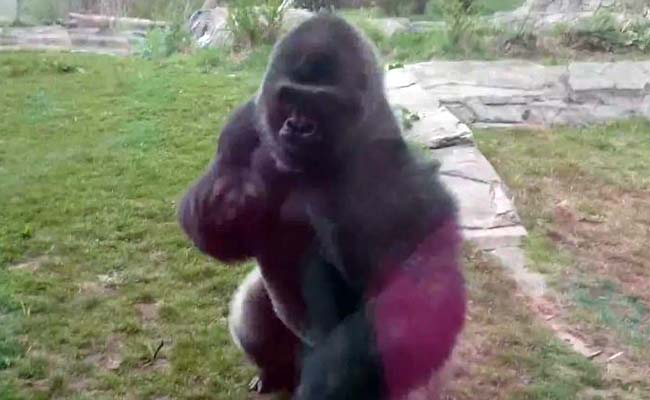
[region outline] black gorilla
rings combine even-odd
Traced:
[[[459,237],[454,203],[438,181],[435,166],[417,161],[407,148],[383,91],[383,76],[372,46],[351,26],[335,16],[319,15],[300,25],[277,44],[257,96],[237,110],[221,133],[216,159],[204,176],[185,195],[180,211],[181,225],[200,250],[224,262],[255,258],[260,266],[250,273],[233,298],[229,327],[235,342],[259,368],[260,374],[251,387],[260,392],[287,390],[297,399],[397,399],[428,380],[447,360],[463,324],[465,309],[464,283],[458,263]]]

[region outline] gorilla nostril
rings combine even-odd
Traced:
[[[295,118],[291,117],[292,118],[288,118],[285,123],[287,127],[291,129],[296,131],[300,130],[298,121]]]
[[[305,121],[300,128],[301,133],[308,135],[312,134],[316,131],[316,126],[313,122],[309,121]]]
[[[280,134],[288,138],[307,137],[313,135],[316,131],[317,126],[315,122],[308,118],[304,117],[290,117],[286,119],[286,120]]]

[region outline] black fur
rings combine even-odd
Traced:
[[[406,146],[383,91],[383,77],[372,48],[355,29],[337,17],[320,15],[300,25],[277,45],[258,95],[235,112],[222,131],[215,160],[205,175],[187,192],[180,210],[181,225],[201,251],[225,262],[257,258],[262,279],[246,292],[244,305],[250,309],[243,318],[257,318],[261,321],[234,321],[234,336],[260,369],[259,391],[290,390],[297,399],[390,399],[412,387],[387,387],[386,355],[381,353],[376,338],[385,338],[386,326],[377,326],[380,316],[391,307],[390,281],[407,277],[416,291],[430,283],[450,286],[439,296],[452,302],[452,318],[442,334],[453,339],[441,341],[440,360],[430,361],[437,369],[450,352],[464,314],[464,294],[456,258],[457,237],[442,228],[449,221],[455,221],[455,205],[437,179],[435,165],[418,162]],[[443,231],[439,243],[447,243],[439,256],[417,252],[426,239]],[[274,310],[276,315],[260,317],[252,316],[260,310]],[[438,303],[434,296],[425,306],[434,309]],[[275,342],[263,335],[275,334]],[[413,266],[420,259],[432,260]]]

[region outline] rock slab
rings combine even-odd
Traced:
[[[526,231],[522,226],[505,186],[495,170],[474,144],[471,130],[432,94],[422,86],[438,77],[429,71],[406,67],[386,72],[385,85],[389,100],[393,106],[404,107],[421,117],[404,134],[406,139],[428,148],[431,156],[440,162],[441,181],[447,187],[458,202],[460,223],[463,230],[464,237],[483,249],[494,249],[506,246],[518,246]]]
[[[578,62],[563,66],[545,66],[528,61],[505,60],[489,62],[474,61],[454,62],[434,61],[407,66],[395,81],[403,84],[416,80],[426,92],[447,108],[464,123],[477,127],[546,127],[558,125],[583,125],[633,117],[650,117],[650,61],[624,61],[609,63]],[[425,95],[417,94],[420,99]],[[409,86],[410,91],[416,90]]]

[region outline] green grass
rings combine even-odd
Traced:
[[[161,63],[93,56],[21,54],[3,56],[0,60],[0,176],[0,221],[0,351],[0,399],[8,398],[27,381],[42,381],[48,391],[64,375],[72,385],[80,376],[91,381],[91,387],[112,397],[129,393],[141,399],[163,393],[189,397],[225,398],[242,393],[246,372],[237,353],[230,347],[225,325],[227,298],[245,269],[224,269],[197,254],[181,234],[175,222],[176,201],[183,190],[199,175],[213,154],[216,134],[231,110],[254,92],[264,67],[264,56],[253,56],[241,66],[220,66],[206,74],[204,58],[178,58]],[[105,350],[108,338],[117,338],[126,353],[117,371],[108,371],[88,361]],[[150,356],[150,348],[163,339],[169,341],[160,354],[171,362],[171,372],[133,374]],[[153,326],[143,326],[134,307],[138,303],[159,303],[160,320]],[[8,266],[39,259],[37,270],[8,270]],[[90,282],[101,290],[83,290]]]
[[[456,44],[452,43],[446,30],[442,27],[423,32],[399,32],[389,37],[385,35],[373,20],[378,14],[378,10],[363,10],[344,11],[340,14],[347,20],[362,30],[372,41],[377,47],[386,63],[412,63],[426,61],[433,59],[454,60],[476,59],[483,60],[490,60],[498,58],[502,52],[499,48],[498,43],[504,37],[512,34],[505,29],[495,27],[484,23],[477,19],[470,22],[471,30],[465,32]]]
[[[453,386],[448,398],[467,400],[479,398],[492,399],[573,399],[588,388],[597,388],[607,391],[615,389],[616,385],[604,380],[600,368],[567,348],[535,318],[525,303],[521,301],[514,283],[504,275],[501,267],[492,260],[468,250],[466,261],[470,302],[468,323],[458,353],[458,358],[463,362],[463,373],[449,383]],[[452,367],[451,375],[457,373]]]
[[[647,161],[650,156],[650,122],[646,120],[631,120],[583,128],[562,128],[552,131],[478,131],[477,135],[482,151],[497,165],[509,184],[515,189],[529,188],[531,176],[538,179],[548,176],[557,177],[571,183],[601,183],[614,186],[622,190],[648,190],[650,186],[650,171],[647,167]],[[543,215],[538,213],[528,215],[526,219],[532,223]],[[522,193],[530,198],[534,196],[534,192]],[[543,207],[539,207],[537,212],[542,211]]]
[[[476,0],[476,9],[480,15],[490,15],[496,12],[513,10],[521,6],[525,0]],[[433,20],[435,21],[443,19],[443,0],[432,0],[428,2],[426,14],[420,15],[412,15],[408,16],[409,19],[418,21]],[[372,8],[348,9],[341,10],[340,13],[349,18],[379,18],[386,17],[385,13],[377,6]]]
[[[367,19],[347,18],[354,24],[360,28],[377,47],[386,63],[412,63],[426,61],[433,59],[447,59],[451,60],[464,59],[494,59],[497,54],[492,50],[496,32],[489,28],[479,28],[476,35],[471,35],[458,46],[454,47],[449,42],[446,32],[442,30],[434,30],[426,32],[405,32],[397,33],[391,37],[387,37]]]
[[[246,385],[253,373],[232,345],[225,325],[229,297],[248,268],[227,268],[200,255],[182,235],[175,220],[176,202],[186,187],[201,173],[214,152],[216,134],[233,108],[253,94],[262,75],[268,48],[238,63],[209,54],[176,57],[158,62],[87,55],[5,54],[0,59],[0,183],[0,345],[0,400],[53,398],[102,399],[128,398],[231,399],[246,398]],[[599,368],[567,349],[534,319],[515,293],[514,284],[495,266],[468,251],[467,270],[471,315],[461,347],[463,371],[449,390],[458,399],[475,399],[478,393],[492,399],[571,399],[587,388],[610,389]],[[162,341],[157,361],[151,358]],[[141,314],[143,309],[155,310],[152,316]]]
[[[513,10],[523,5],[524,1],[522,0],[480,0],[478,3],[479,10],[485,15],[492,14],[496,12],[507,11]]]
[[[650,252],[647,247],[650,236],[650,201],[650,173],[647,162],[650,157],[650,120],[631,120],[584,128],[565,128],[552,131],[478,131],[476,136],[481,148],[513,191],[516,204],[530,235],[525,244],[531,268],[544,273],[560,294],[566,310],[565,318],[597,347],[624,350],[631,365],[640,367],[650,355],[647,344],[650,339],[650,295]],[[630,369],[622,380],[639,379],[634,383],[650,393],[650,380],[638,378],[637,371]]]
[[[490,15],[496,12],[514,10],[520,6],[525,2],[522,0],[476,0],[475,5],[476,9],[480,15]],[[428,3],[427,19],[439,20],[443,19],[443,2],[446,0],[433,0]]]

